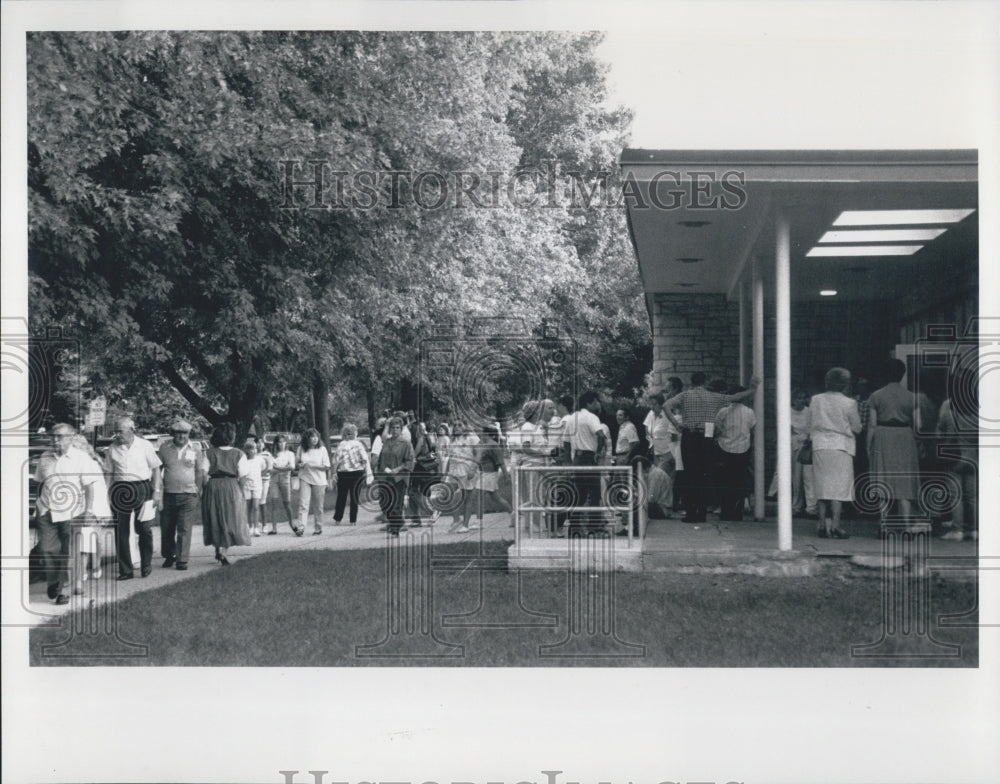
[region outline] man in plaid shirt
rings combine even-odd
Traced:
[[[681,431],[681,452],[686,474],[685,515],[683,523],[705,523],[710,490],[712,483],[710,475],[713,456],[715,419],[720,409],[728,403],[751,399],[760,382],[760,378],[754,377],[748,390],[730,395],[713,392],[705,389],[706,375],[699,371],[692,375],[690,387],[664,402],[664,410],[673,425]],[[682,413],[682,425],[673,415],[674,410]]]

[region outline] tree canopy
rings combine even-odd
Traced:
[[[232,32],[29,33],[28,43],[29,276],[30,316],[36,326],[59,322],[83,340],[88,382],[95,393],[149,399],[148,387],[171,384],[193,410],[213,424],[229,418],[244,432],[252,422],[298,400],[367,395],[369,404],[398,402],[400,387],[434,383],[419,376],[418,346],[439,324],[492,316],[519,317],[537,334],[543,323],[559,325],[579,343],[580,384],[621,395],[640,385],[650,356],[648,325],[621,210],[579,206],[559,197],[537,172],[578,173],[589,182],[612,171],[626,138],[630,114],[605,107],[605,66],[596,58],[597,34],[527,33]]]

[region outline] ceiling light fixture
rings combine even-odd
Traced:
[[[847,257],[904,256],[912,255],[922,248],[922,245],[866,245],[862,246],[817,246],[811,249],[805,256],[809,257]]]
[[[829,230],[820,238],[819,243],[854,243],[867,242],[871,243],[888,242],[900,242],[929,241],[935,239],[945,232],[947,228],[920,228],[916,229],[881,229],[859,230]]]
[[[820,296],[829,297],[836,296],[838,292],[836,290],[829,289],[825,290],[822,290],[819,292]]]
[[[925,224],[946,224],[957,223],[975,211],[974,209],[883,210],[843,211],[833,223],[834,226],[867,226],[878,225],[883,226]]]

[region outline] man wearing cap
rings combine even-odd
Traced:
[[[200,496],[206,474],[205,458],[199,444],[190,440],[191,424],[179,418],[170,425],[172,440],[164,442],[158,450],[158,457],[162,463],[163,485],[163,495],[156,507],[161,510],[160,524],[161,532],[161,553],[164,558],[163,569],[176,565],[177,570],[187,570],[190,550],[192,528],[200,522]]]
[[[110,517],[110,511],[107,507],[105,479],[100,466],[85,452],[73,446],[72,441],[76,431],[69,424],[59,423],[52,428],[54,450],[45,452],[40,459],[36,471],[35,479],[40,485],[36,508],[40,548],[46,571],[48,597],[61,605],[69,604],[69,598],[62,590],[70,581],[70,549],[73,525],[81,526],[92,521],[97,517]],[[78,575],[76,593],[81,593]]]
[[[134,576],[130,545],[130,519],[135,515],[135,529],[138,534],[142,577],[148,577],[152,570],[153,543],[150,520],[140,520],[142,508],[148,500],[161,500],[161,462],[154,447],[144,438],[136,437],[134,421],[129,417],[122,417],[117,420],[114,440],[108,448],[105,458],[104,470],[110,481],[109,498],[116,525],[116,547],[119,566],[118,580],[131,580]]]

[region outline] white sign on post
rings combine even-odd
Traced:
[[[86,417],[86,425],[88,429],[96,426],[105,424],[107,409],[107,403],[106,398],[101,397],[93,400],[88,404],[88,413]]]

